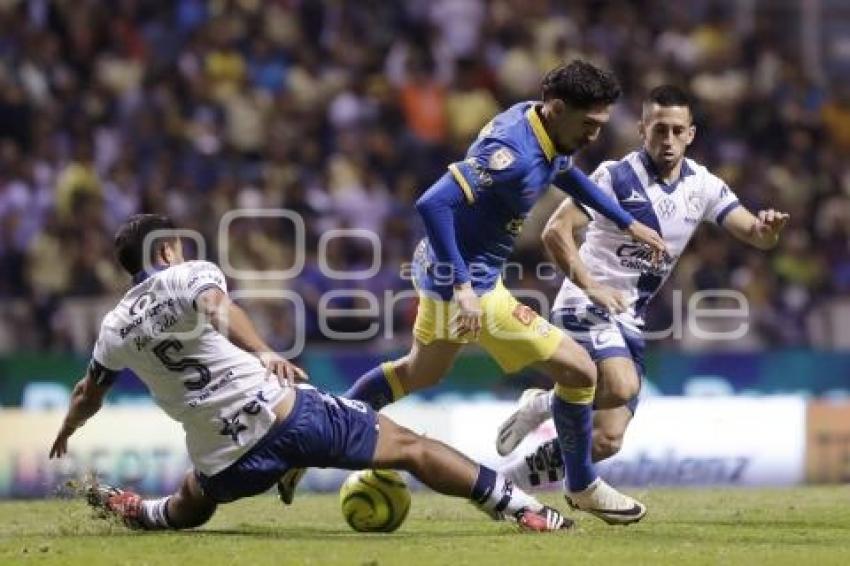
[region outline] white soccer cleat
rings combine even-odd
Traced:
[[[625,525],[637,522],[643,518],[647,511],[646,506],[631,497],[620,492],[606,483],[601,478],[597,478],[589,487],[580,492],[569,492],[564,496],[571,508],[589,513],[612,525]]]
[[[538,427],[551,416],[549,391],[532,388],[524,391],[519,401],[517,410],[500,425],[496,442],[497,452],[502,456],[507,456],[518,446],[527,435]]]

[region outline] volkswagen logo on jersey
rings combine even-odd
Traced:
[[[672,198],[668,197],[664,197],[658,202],[657,207],[658,212],[662,219],[667,220],[673,217],[676,211],[676,203]]]

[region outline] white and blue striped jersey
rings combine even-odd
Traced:
[[[274,380],[267,379],[267,373],[257,357],[239,348],[220,333],[196,310],[195,299],[211,286],[227,293],[225,277],[217,265],[204,261],[188,261],[151,274],[131,288],[116,307],[104,317],[92,359],[112,374],[125,368],[131,369],[149,389],[155,402],[172,418],[183,425],[190,458],[197,469],[207,475],[212,475],[231,465],[265,435],[277,419],[272,409],[287,392]],[[140,433],[144,432],[144,423],[139,423]]]
[[[645,149],[628,154],[623,160],[603,162],[594,173],[591,178],[637,220],[658,232],[666,243],[668,252],[659,265],[652,265],[648,248],[634,240],[610,221],[596,212],[580,206],[591,219],[584,242],[580,248],[580,257],[595,280],[625,293],[630,306],[626,312],[616,316],[617,321],[636,329],[642,328],[646,306],[668,277],[699,224],[704,221],[721,224],[726,215],[740,204],[735,194],[722,180],[694,161],[685,158],[679,180],[669,185],[663,181]],[[565,278],[554,304],[554,310],[569,309],[580,313],[593,303],[571,279]]]

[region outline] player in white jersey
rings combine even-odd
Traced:
[[[396,468],[406,470],[439,493],[469,498],[488,514],[514,518],[522,529],[549,532],[570,527],[573,522],[516,488],[499,473],[475,463],[444,444],[412,433],[360,402],[323,393],[310,386],[294,384],[307,378],[302,370],[270,351],[242,309],[228,299],[225,277],[216,265],[205,261],[184,261],[180,242],[169,219],[156,215],[137,215],[123,225],[115,239],[118,261],[133,277],[134,285],[103,321],[87,374],[75,387],[70,407],[50,452],[51,458],[65,455],[69,437],[100,408],[105,395],[121,369],[130,368],[147,386],[156,402],[168,415],[182,424],[193,469],[187,474],[177,494],[157,499],[142,499],[138,494],[108,486],[92,486],[88,495],[91,504],[123,519],[128,526],[146,529],[179,529],[199,526],[209,519],[218,505],[267,491],[291,470],[305,467]]]
[[[646,307],[671,272],[700,222],[716,223],[739,240],[764,250],[774,247],[790,215],[772,209],[760,211],[756,217],[744,208],[726,183],[684,154],[696,134],[688,94],[674,86],[662,86],[653,90],[645,101],[639,127],[644,146],[617,162],[603,162],[591,178],[637,219],[663,236],[668,252],[663,258],[653,258],[645,249],[626,238],[606,219],[567,198],[551,217],[543,233],[543,243],[555,261],[570,276],[564,280],[552,312],[552,322],[569,331],[597,363],[599,384],[594,404],[592,461],[602,460],[618,452],[626,429],[633,416],[644,371],[642,332]],[[496,448],[502,456],[511,453],[525,436],[549,417],[549,392],[528,389],[522,396],[518,410],[500,426]],[[556,481],[563,477],[563,467],[557,442],[548,441],[504,472],[522,486]],[[578,248],[572,232],[587,227],[585,242]],[[581,509],[585,494],[572,494],[568,497],[573,506]]]

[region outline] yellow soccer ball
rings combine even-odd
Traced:
[[[406,483],[400,474],[391,470],[362,470],[351,473],[340,488],[340,503],[343,516],[349,525],[355,530],[361,532],[393,532],[403,523],[410,509],[411,497]]]

